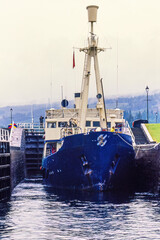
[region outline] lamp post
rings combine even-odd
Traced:
[[[11,125],[12,123],[12,113],[13,109],[12,108],[10,109],[11,115]]]
[[[156,117],[156,124],[157,122],[158,112],[155,113]]]
[[[149,87],[147,85],[145,89],[146,90],[147,96],[147,121],[149,122],[148,107],[148,97]]]

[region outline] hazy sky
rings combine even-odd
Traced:
[[[80,91],[80,86],[82,78],[84,53],[80,52],[76,48],[76,66],[74,70],[72,68],[72,57],[73,47],[86,47],[89,28],[86,6],[93,4],[99,5],[97,22],[95,25],[95,31],[99,37],[99,46],[112,49],[99,54],[99,62],[101,77],[103,78],[105,94],[107,97],[118,94],[123,95],[145,94],[145,88],[147,84],[150,88],[150,92],[160,89],[160,0],[57,0],[0,0],[0,79],[1,83],[0,106],[4,105],[46,103],[50,101],[56,101],[61,99],[61,86],[63,86],[63,96],[72,99],[74,91]],[[91,76],[91,86],[90,97],[95,97],[94,71]],[[117,61],[118,63],[118,88],[117,85]]]

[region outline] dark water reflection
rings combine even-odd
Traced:
[[[48,240],[53,239],[132,239],[160,239],[160,200],[159,196],[149,194],[117,193],[93,193],[76,193],[58,191],[54,191],[50,188],[43,186],[41,182],[28,180],[16,186],[9,202],[7,203],[0,204],[0,239],[11,239],[15,240],[36,239]]]
[[[80,201],[82,202],[87,201],[97,203],[107,203],[105,202],[112,203],[123,203],[128,202],[134,197],[134,193],[132,192],[121,191],[119,192],[86,192],[82,192],[58,190],[53,189],[49,187],[45,186],[44,188],[49,197],[57,196],[57,200],[61,201],[70,202],[70,203]]]

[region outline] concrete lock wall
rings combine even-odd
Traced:
[[[136,167],[136,178],[137,184],[136,182],[137,188],[138,190],[155,192],[159,192],[160,190],[160,144],[148,144],[150,145],[146,145],[136,146],[135,149],[136,157],[135,155]]]

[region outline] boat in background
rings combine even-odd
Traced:
[[[65,98],[62,102],[62,108],[57,110],[55,109],[46,110],[45,129],[45,139],[44,152],[42,162],[42,168],[44,183],[55,188],[65,189],[88,190],[93,190],[104,191],[112,188],[119,189],[133,185],[134,165],[134,154],[132,137],[132,133],[129,126],[125,121],[123,117],[123,110],[117,109],[107,109],[106,111],[105,105],[102,81],[100,77],[98,61],[98,53],[105,50],[98,47],[98,40],[93,30],[93,25],[97,18],[97,12],[98,6],[88,6],[88,20],[91,24],[90,36],[88,40],[88,47],[82,48],[79,50],[85,53],[84,67],[81,92],[79,93],[75,93],[75,107],[72,109],[67,108],[68,102]],[[91,63],[91,59],[93,59],[96,79],[97,95],[97,104],[96,108],[88,108],[88,97]]]

